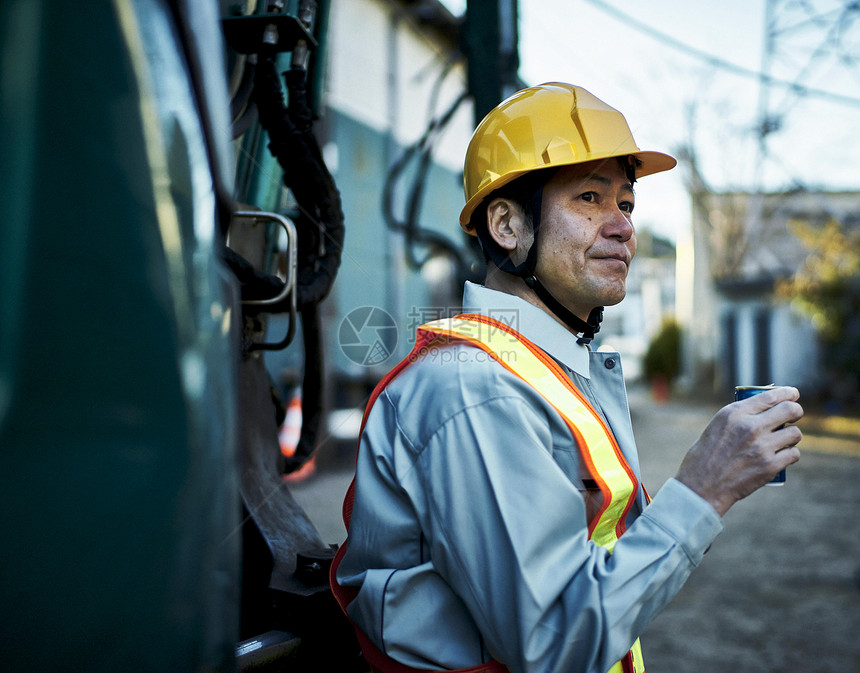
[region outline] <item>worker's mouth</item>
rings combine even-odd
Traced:
[[[625,255],[620,253],[618,254],[601,255],[594,257],[599,261],[618,266],[619,268],[623,267],[625,270],[629,265],[629,258]]]

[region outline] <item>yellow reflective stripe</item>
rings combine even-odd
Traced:
[[[562,416],[580,444],[583,457],[591,475],[601,488],[604,500],[601,510],[589,526],[590,537],[595,543],[612,551],[623,526],[623,520],[638,486],[611,433],[598,415],[553,361],[536,346],[510,328],[485,316],[469,315],[430,322],[421,328],[442,335],[463,339],[489,352],[497,362],[533,386]]]
[[[644,673],[645,670],[640,641],[638,637],[630,651],[632,655],[634,667],[634,673]]]

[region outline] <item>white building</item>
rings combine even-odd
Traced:
[[[822,380],[819,341],[810,319],[774,294],[778,280],[791,278],[806,260],[809,252],[790,231],[789,222],[800,221],[819,226],[832,219],[846,224],[860,219],[860,193],[802,192],[759,195],[739,193],[693,195],[693,223],[690,238],[678,244],[678,314],[686,335],[682,368],[685,383],[703,390],[711,386],[716,395],[729,398],[734,385],[791,384],[815,393],[828,382]]]

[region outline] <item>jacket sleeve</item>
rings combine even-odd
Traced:
[[[721,529],[720,518],[706,502],[677,481],[670,480],[617,543],[612,554],[588,540],[585,505],[580,492],[552,458],[552,427],[541,401],[520,391],[520,395],[502,396],[465,407],[416,443],[414,468],[402,475],[402,484],[415,504],[436,570],[463,600],[485,639],[488,650],[515,672],[605,672],[624,655],[650,620],[671,600]]]

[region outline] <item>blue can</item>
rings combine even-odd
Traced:
[[[735,401],[739,401],[778,387],[772,384],[765,386],[736,386],[734,396]],[[786,481],[786,470],[782,469],[767,485],[784,485]]]

